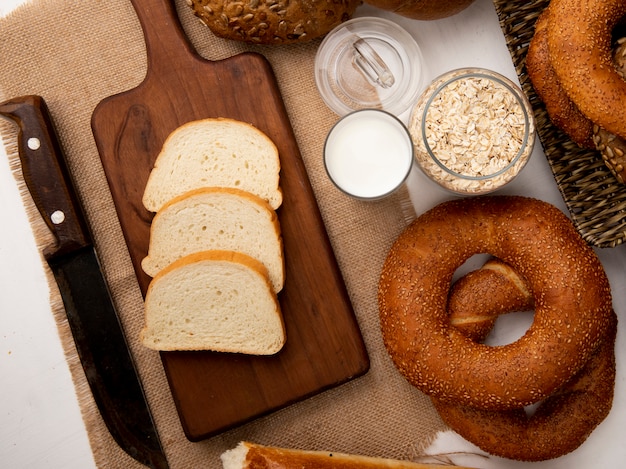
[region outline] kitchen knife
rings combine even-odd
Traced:
[[[147,466],[160,469],[168,466],[150,411],[115,308],[104,278],[79,201],[74,190],[46,103],[41,96],[27,95],[0,103],[0,115],[14,121],[19,126],[18,145],[24,179],[37,208],[56,239],[57,244],[44,249],[44,254],[57,282],[80,359],[95,400],[103,419],[116,442],[132,457]]]

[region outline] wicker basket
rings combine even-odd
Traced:
[[[534,33],[534,24],[539,15],[550,2],[546,0],[523,2],[512,2],[508,0],[494,0],[501,26],[521,84],[533,107],[537,123],[537,131],[555,179],[575,225],[585,240],[593,246],[604,248],[614,247],[621,244],[626,239],[626,186],[618,182],[603,162],[599,153],[579,148],[562,132],[551,123],[544,106],[535,93],[525,69],[525,59],[528,45]]]

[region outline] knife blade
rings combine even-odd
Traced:
[[[80,203],[75,191],[47,105],[41,96],[26,95],[0,103],[0,115],[18,124],[18,146],[24,180],[38,211],[56,238],[56,244],[45,249],[43,253],[57,282],[81,363],[100,413],[113,438],[130,456],[149,467],[158,469],[167,468],[168,464],[133,360],[116,310],[102,271]]]

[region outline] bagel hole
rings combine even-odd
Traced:
[[[515,342],[527,332],[534,319],[534,310],[527,311],[518,311],[500,315],[497,319],[494,326],[484,342],[486,345],[495,346],[506,345]],[[451,285],[460,278],[473,271],[479,269],[489,260],[493,258],[492,254],[480,253],[471,256],[454,272]]]
[[[456,270],[453,275],[452,284],[465,275],[472,271],[477,270],[485,264],[492,256],[488,254],[474,254],[469,258],[460,266]]]
[[[521,311],[504,314],[498,317],[493,328],[483,343],[492,346],[506,345],[514,342],[521,338],[529,329],[534,319],[534,311]]]
[[[524,405],[524,410],[528,418],[532,417],[543,402],[543,400],[536,403],[525,406]]]

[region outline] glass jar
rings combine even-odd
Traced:
[[[387,19],[372,17],[361,17],[344,22],[331,31],[321,43],[315,58],[315,81],[321,96],[330,109],[340,116],[359,109],[382,109],[395,115],[399,115],[410,108],[417,98],[424,85],[424,77],[423,60],[420,48],[411,35],[397,24]]]
[[[493,71],[477,68],[466,68],[451,71],[434,80],[417,101],[410,118],[409,129],[415,148],[416,163],[428,177],[443,187],[458,194],[469,195],[485,194],[496,190],[511,182],[528,162],[535,143],[535,121],[530,103],[519,87],[507,78]]]

